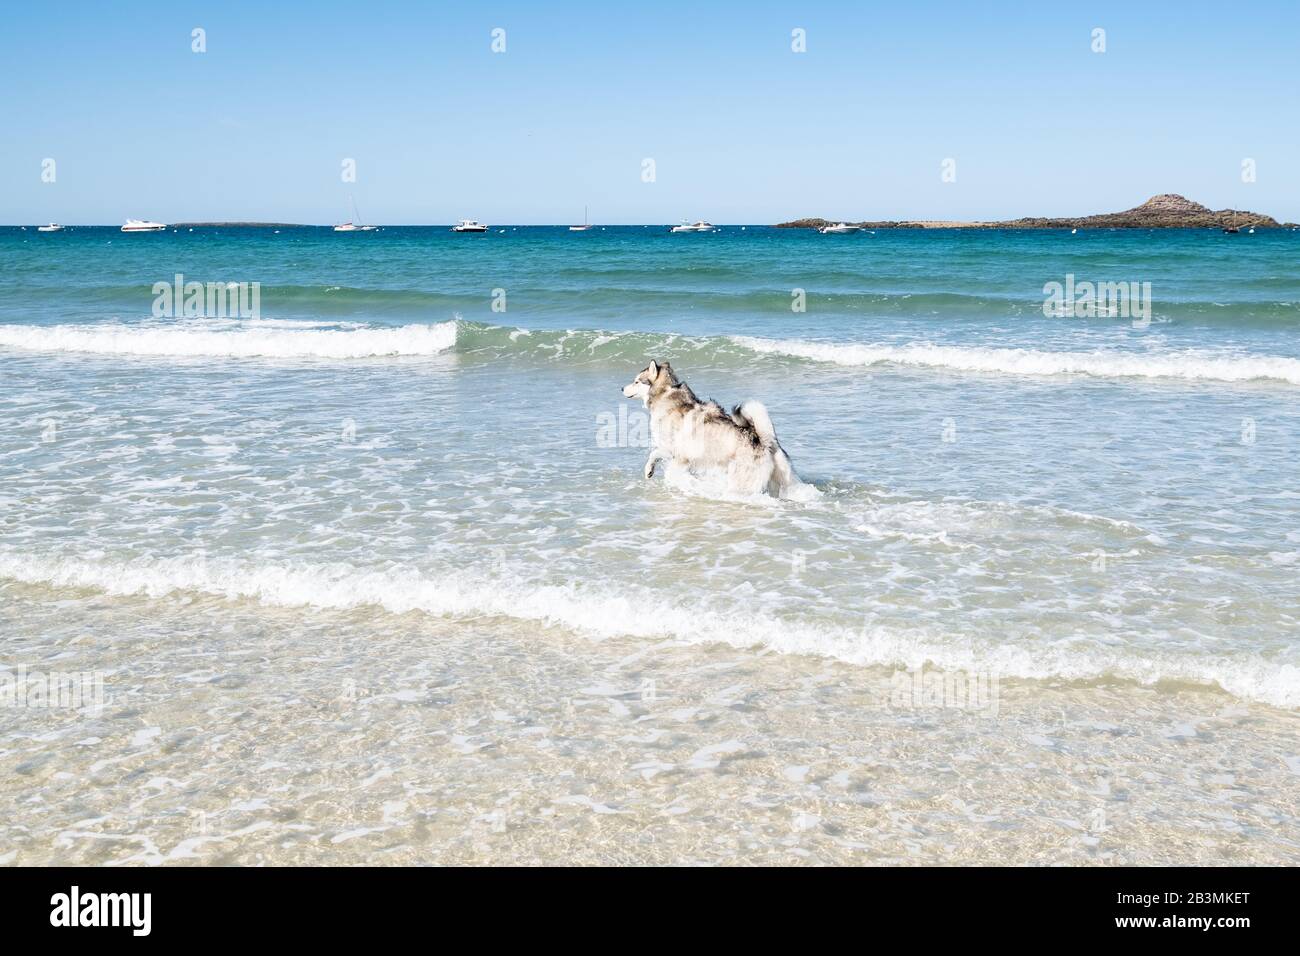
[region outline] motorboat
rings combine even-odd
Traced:
[[[861,230],[861,226],[850,225],[842,222],[837,224],[824,226],[819,228],[820,234],[850,234],[855,233]]]
[[[47,225],[38,227],[37,231],[50,233],[63,231],[65,229],[62,225],[55,223],[50,223]]]
[[[167,228],[166,224],[150,221],[132,219],[128,219],[125,224],[121,227],[121,232],[154,232],[163,231]]]
[[[454,232],[465,233],[485,233],[489,231],[489,226],[472,219],[462,219],[450,229]]]
[[[705,221],[701,220],[693,223],[682,222],[684,223],[672,227],[670,231],[674,233],[703,232],[710,232],[714,231],[716,227]]]

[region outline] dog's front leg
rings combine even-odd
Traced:
[[[643,472],[644,478],[648,480],[653,478],[657,463],[667,455],[659,448],[653,448],[650,453],[646,461]]]

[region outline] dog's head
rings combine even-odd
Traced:
[[[626,386],[622,390],[625,397],[642,400],[646,405],[651,392],[657,383],[661,385],[670,385],[676,382],[670,365],[652,360],[647,367],[638,374],[631,383]]]

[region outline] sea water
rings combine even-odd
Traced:
[[[1300,689],[1300,235],[1291,232],[882,230],[844,237],[756,226],[674,236],[663,227],[504,227],[476,236],[418,227],[346,234],[316,228],[210,229],[127,236],[111,228],[0,232],[0,675],[99,674],[103,700],[39,707],[0,681],[0,862],[1122,862],[1278,862],[1299,859]],[[764,402],[808,492],[792,500],[736,499],[681,468],[647,482],[648,418],[620,392],[650,358],[667,362],[701,397]],[[214,313],[158,297],[181,282],[257,284],[256,314]],[[1050,285],[1134,283],[1143,301],[1060,314]]]

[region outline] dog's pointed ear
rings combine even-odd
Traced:
[[[658,377],[659,371],[657,363],[653,360],[651,360],[647,368],[648,375],[652,381]]]

